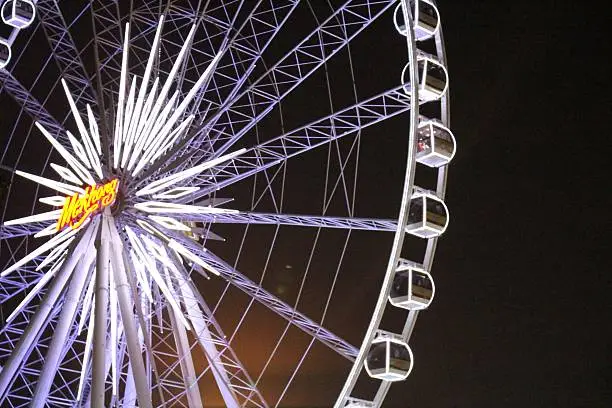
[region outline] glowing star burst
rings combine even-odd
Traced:
[[[149,88],[154,64],[160,43],[163,19],[161,18],[142,79],[133,76],[128,80],[129,23],[125,32],[118,99],[112,136],[101,134],[92,109],[87,105],[87,125],[79,112],[66,82],[61,80],[80,138],[66,131],[73,155],[40,124],[35,125],[66,162],[66,166],[50,164],[62,181],[54,180],[20,171],[15,173],[56,191],[59,195],[40,198],[40,202],[57,209],[26,217],[7,221],[5,225],[53,222],[34,236],[52,236],[48,241],[2,272],[0,276],[7,276],[27,263],[43,257],[37,268],[50,267],[6,320],[11,321],[45,288],[52,304],[64,288],[67,292],[54,339],[64,339],[70,325],[61,323],[64,316],[69,322],[76,317],[78,305],[82,305],[78,330],[87,327],[86,345],[77,398],[81,398],[90,359],[92,372],[100,372],[100,353],[104,353],[105,344],[115,345],[123,334],[129,349],[131,368],[141,406],[150,406],[150,392],[147,388],[138,330],[135,326],[133,310],[149,310],[154,299],[153,288],[165,296],[178,322],[189,330],[191,325],[181,306],[182,282],[189,280],[184,263],[218,275],[216,270],[171,236],[172,230],[184,237],[192,229],[179,218],[191,214],[222,214],[236,211],[207,206],[190,205],[172,202],[197,192],[199,188],[185,185],[191,178],[244,153],[244,149],[212,159],[189,169],[170,174],[156,173],[154,182],[142,176],[143,170],[157,166],[164,153],[183,140],[194,118],[187,110],[197,93],[205,89],[223,52],[219,51],[205,71],[180,101],[178,89],[169,95],[193,38],[196,25],[192,27],[167,78],[155,78]],[[53,368],[60,356],[61,340],[52,341],[38,385],[37,399],[48,393],[54,375]],[[28,347],[28,335],[16,347],[15,358],[8,361],[0,373],[0,389],[18,368],[20,350]],[[117,347],[111,347],[112,393],[116,395],[123,365],[117,360]],[[104,376],[92,376],[92,394],[104,389]],[[39,319],[49,315],[49,310],[41,308]],[[105,155],[105,145],[110,153],[110,158]],[[139,288],[143,296],[134,295]],[[131,295],[127,285],[133,285]],[[82,302],[73,301],[82,296]]]

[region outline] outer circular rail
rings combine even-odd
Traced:
[[[413,193],[416,163],[416,134],[419,123],[419,86],[410,86],[410,96],[411,101],[409,134],[406,169],[401,207],[399,212],[397,228],[380,292],[372,317],[354,364],[334,406],[335,408],[354,407],[372,408],[381,406],[392,383],[391,381],[381,381],[377,392],[373,400],[365,400],[357,398],[351,396],[355,388],[359,376],[364,369],[365,360],[374,339],[380,334],[402,340],[407,343],[413,332],[419,312],[418,310],[410,310],[401,333],[390,333],[380,330],[380,325],[389,301],[389,296],[395,272],[398,266],[406,232],[405,231],[411,199]],[[420,51],[417,45],[418,38],[415,33],[415,22],[411,13],[410,0],[402,0],[397,8],[402,10],[405,24],[405,32],[408,54],[408,64],[401,75],[409,74],[410,83],[414,84],[418,82],[419,75],[417,63],[417,57]],[[448,82],[446,88],[439,101],[440,109],[438,118],[443,125],[450,129],[450,111]],[[441,23],[433,36],[437,59],[447,70],[446,58]],[[438,237],[428,238],[422,267],[430,273],[437,245]],[[447,165],[438,167],[437,182],[435,195],[443,201],[445,195],[447,178]],[[400,28],[395,22],[396,27],[400,32]]]

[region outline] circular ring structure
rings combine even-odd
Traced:
[[[18,1],[5,0],[1,13],[11,8],[11,39],[1,43],[9,55],[0,65],[0,103],[7,118],[0,160],[0,367],[0,405],[163,407],[264,407],[294,404],[345,407],[381,407],[391,383],[407,378],[414,366],[409,340],[423,302],[411,304],[398,327],[380,327],[387,306],[404,307],[389,300],[394,275],[409,265],[430,278],[437,240],[449,223],[444,199],[447,167],[455,152],[455,140],[449,128],[448,81],[439,11],[433,1],[363,0],[314,1],[280,0],[254,2],[214,1],[111,2],[38,0],[31,14],[14,12]],[[329,391],[312,392],[307,381],[314,372],[350,372]],[[387,377],[366,366],[367,355],[376,345],[386,347]],[[380,380],[377,394],[365,398],[356,379],[364,372]],[[371,42],[380,29],[390,50],[373,62]],[[423,258],[405,259],[404,250],[414,240],[427,240]],[[411,202],[421,200],[420,227],[409,223]],[[417,165],[437,173],[435,186],[417,177]],[[430,68],[445,73],[440,89]],[[429,143],[430,151],[420,149],[418,141]],[[427,118],[419,108],[427,103]]]

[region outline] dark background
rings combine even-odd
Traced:
[[[424,362],[410,379],[405,390],[392,389],[392,395],[399,399],[402,392],[409,394],[407,406],[400,403],[388,406],[435,407],[603,407],[611,404],[610,301],[609,218],[610,188],[610,105],[609,82],[610,66],[609,15],[591,3],[542,1],[520,2],[440,1],[451,77],[451,124],[459,140],[459,149],[451,169],[446,199],[453,214],[450,228],[441,241],[434,268],[445,276],[436,280],[438,290],[446,294],[437,299],[411,341],[416,355]]]
[[[451,80],[451,126],[458,140],[458,151],[451,166],[446,200],[452,214],[449,229],[441,239],[434,265],[438,295],[429,310],[421,315],[411,342],[416,362],[409,380],[392,388],[384,407],[605,407],[612,402],[610,335],[610,275],[608,256],[610,224],[609,209],[609,125],[610,115],[609,78],[609,16],[591,2],[496,2],[439,0]],[[337,383],[328,380],[343,375],[335,371],[336,361],[320,360],[306,368],[306,379],[295,400],[309,400],[309,393],[337,393]],[[292,362],[278,368],[282,375],[292,368]],[[346,297],[347,305],[359,303],[360,299]],[[349,308],[339,315],[350,319]]]

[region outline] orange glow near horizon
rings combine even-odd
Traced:
[[[73,229],[80,227],[86,220],[104,208],[113,204],[116,198],[119,184],[118,179],[114,179],[104,184],[87,187],[84,195],[75,194],[66,198],[62,211],[57,223],[57,230],[60,231],[69,225]]]

